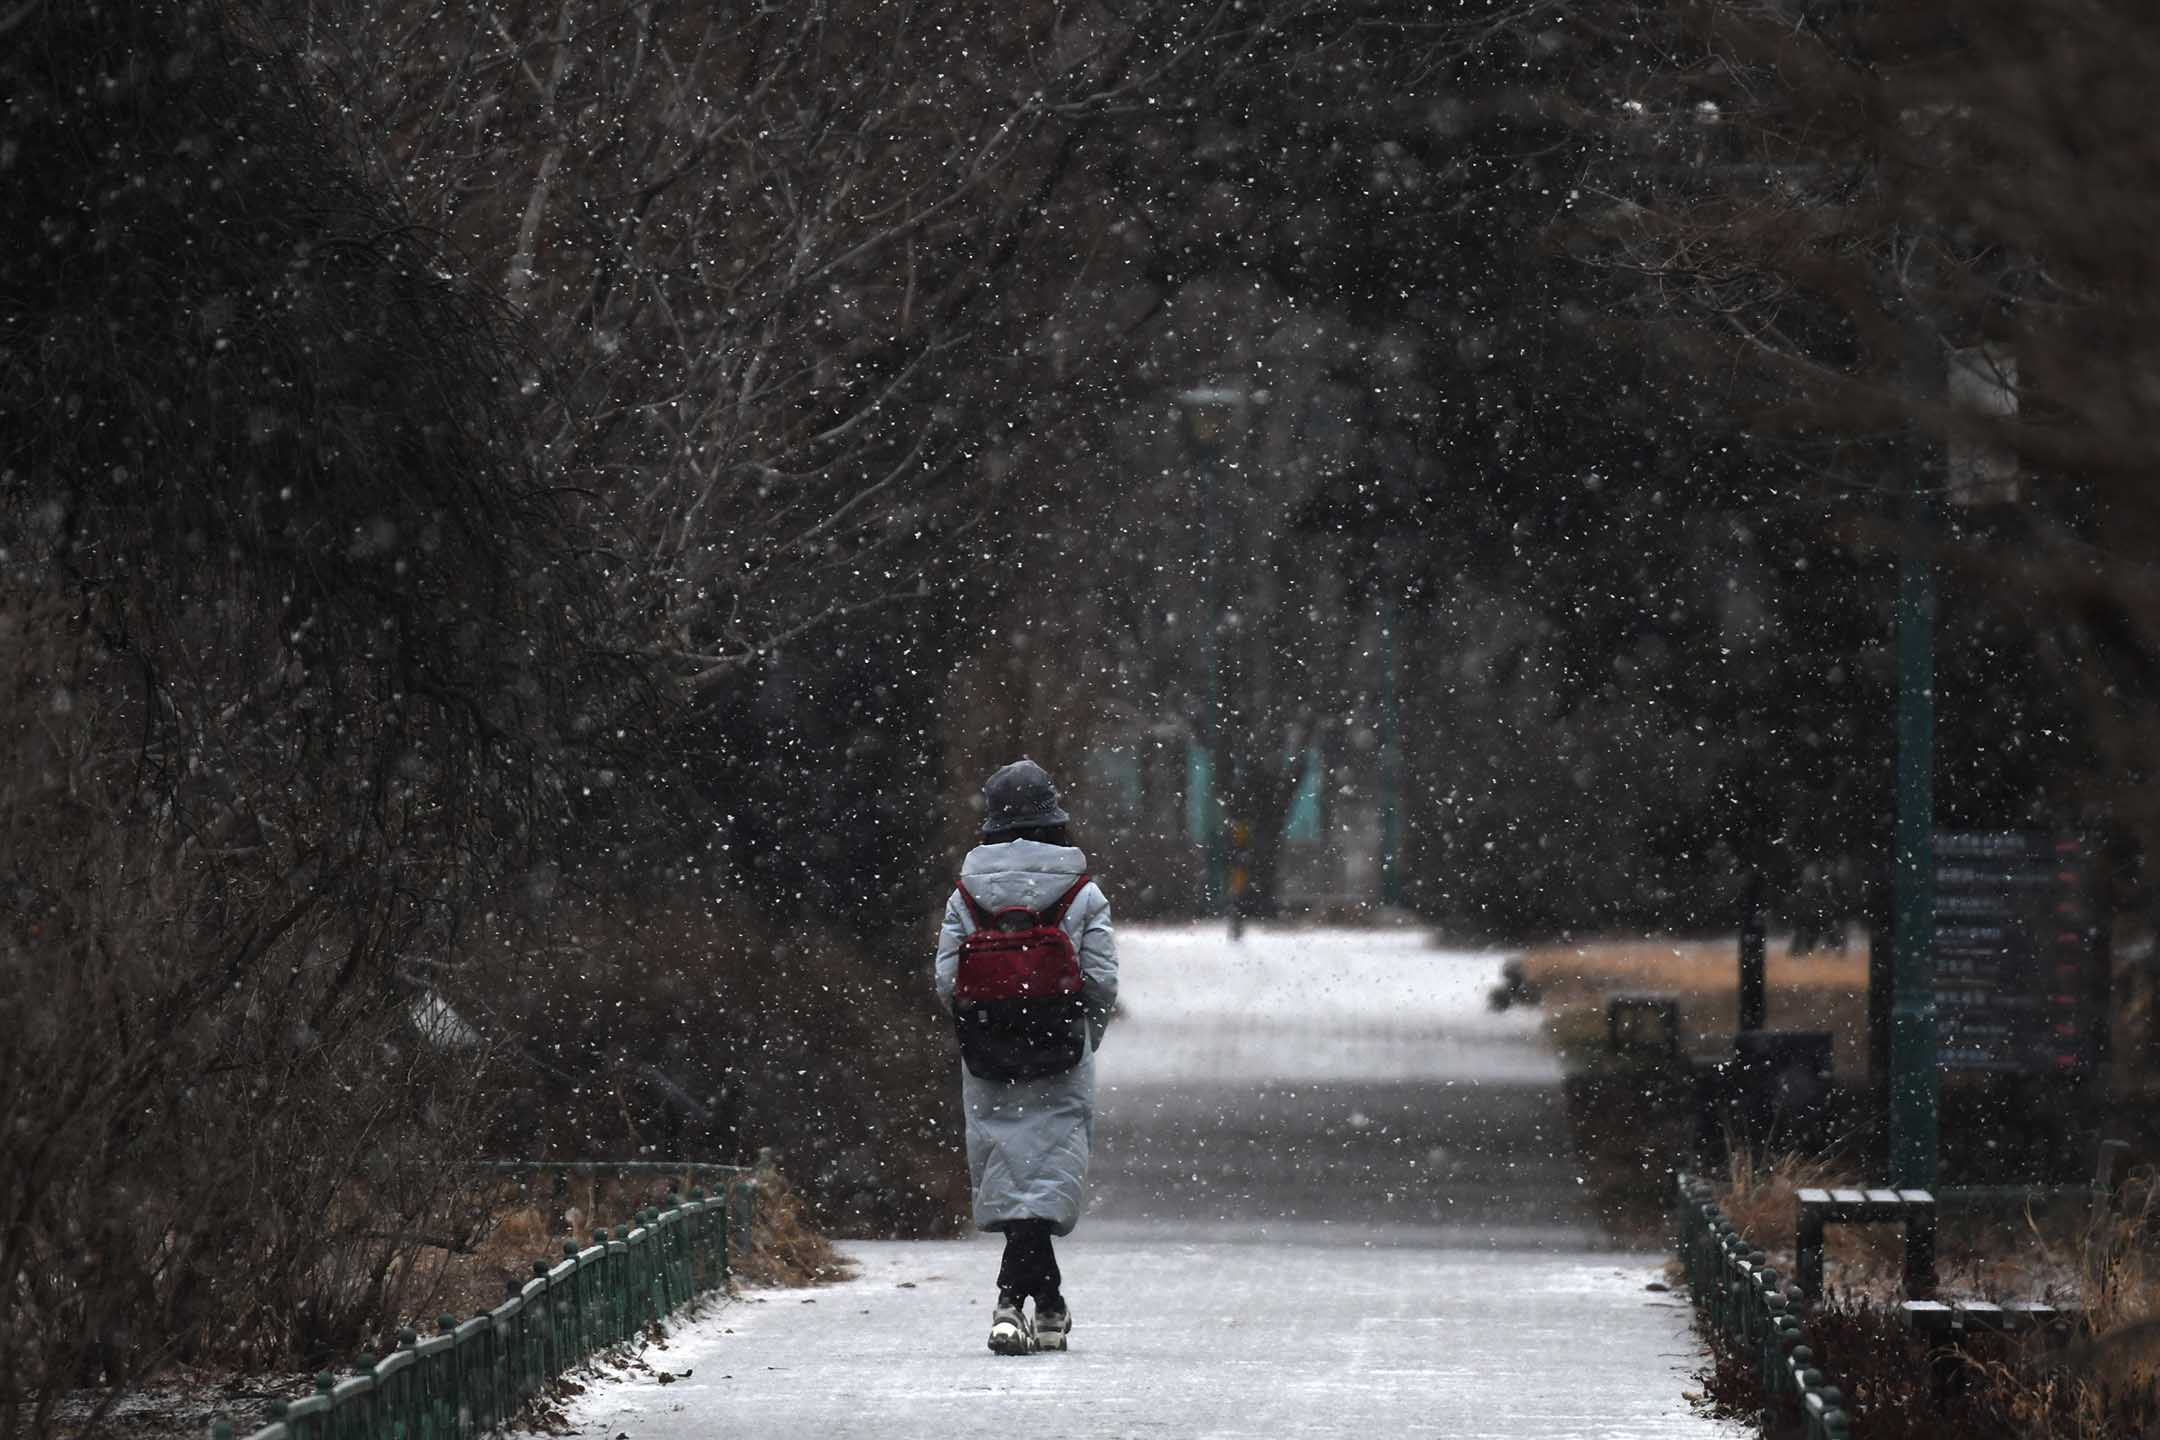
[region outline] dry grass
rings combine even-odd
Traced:
[[[1797,1192],[1804,1188],[1855,1184],[1852,1174],[1831,1162],[1793,1155],[1778,1155],[1760,1163],[1751,1159],[1745,1148],[1737,1148],[1718,1189],[1718,1205],[1741,1233],[1765,1252],[1784,1257],[1789,1271],[1797,1211]]]
[[[419,1263],[433,1270],[433,1282],[419,1287],[405,1322],[429,1334],[439,1313],[463,1318],[496,1305],[531,1278],[535,1260],[559,1260],[567,1243],[589,1244],[596,1228],[633,1223],[637,1210],[662,1203],[671,1187],[664,1178],[610,1179],[577,1182],[564,1197],[537,1199],[516,1183],[503,1186],[495,1213],[472,1244],[456,1251],[426,1250]],[[761,1179],[749,1252],[735,1256],[734,1273],[739,1283],[755,1286],[802,1286],[849,1279],[851,1269],[807,1215],[802,1199],[783,1175],[771,1171]]]
[[[2091,1308],[2101,1296],[2115,1296],[2091,1312],[2096,1330],[2106,1331],[2154,1314],[2160,1305],[2160,1274],[2151,1270],[2145,1250],[2149,1196],[2135,1187],[2125,1192],[2125,1208],[2095,1217],[2080,1203],[2065,1203],[2050,1211],[1949,1211],[1941,1217],[1938,1241],[1938,1274],[1941,1298],[1996,1302],[2033,1300]],[[1749,1242],[1764,1250],[1780,1273],[1792,1273],[1798,1189],[1865,1184],[1856,1167],[1842,1161],[1780,1154],[1755,1163],[1737,1153],[1718,1187],[1719,1205]],[[1902,1298],[1903,1237],[1900,1226],[1829,1226],[1825,1250],[1825,1287],[1841,1304],[1864,1303],[1894,1308]]]
[[[2115,1212],[2098,1217],[2080,1238],[2076,1258],[2090,1322],[2096,1334],[2116,1333],[2138,1327],[2160,1329],[2160,1265],[2153,1252],[2156,1219],[2160,1219],[2160,1176],[2141,1170],[2124,1186]]]
[[[2144,1171],[2126,1183],[2116,1209],[2095,1216],[2080,1202],[2060,1200],[2049,1210],[1945,1213],[1938,1239],[1939,1292],[1945,1299],[2046,1301],[2085,1312],[2068,1343],[1975,1339],[1955,1361],[1934,1356],[1902,1327],[1902,1232],[1891,1226],[1831,1226],[1825,1241],[1827,1304],[1811,1324],[1834,1371],[1859,1394],[1871,1434],[1893,1440],[1954,1434],[2062,1440],[2105,1440],[2160,1431],[2160,1186]],[[1736,1027],[1738,986],[1736,942],[1638,940],[1541,947],[1521,957],[1525,979],[1540,989],[1554,1043],[1585,1082],[1626,1090],[1635,1072],[1615,1067],[1605,1045],[1605,999],[1615,992],[1668,992],[1680,999],[1684,1047],[1712,1049]],[[1769,1027],[1830,1031],[1839,1075],[1849,1085],[1865,1078],[1867,953],[1859,933],[1847,952],[1795,956],[1773,941],[1766,962]],[[1719,1205],[1782,1274],[1792,1271],[1798,1189],[1863,1183],[1862,1167],[1851,1157],[1777,1156],[1752,1164],[1743,1153],[1720,1179]],[[1750,1356],[1725,1356],[1702,1377],[1714,1402],[1738,1415],[1761,1404]]]
[[[472,1244],[463,1250],[422,1252],[423,1261],[438,1266],[436,1282],[417,1295],[407,1322],[423,1334],[432,1333],[434,1317],[443,1313],[462,1319],[499,1304],[532,1277],[533,1261],[560,1259],[564,1241],[583,1236],[574,1226],[556,1220],[512,1187],[504,1187],[497,1208]]]
[[[759,1286],[801,1286],[831,1283],[851,1278],[855,1272],[826,1237],[809,1223],[798,1194],[782,1179],[778,1178],[759,1193],[750,1253],[739,1260],[735,1272],[744,1283]]]
[[[2005,1217],[1988,1225],[1963,1216],[1946,1219],[1944,1290],[1971,1298],[2039,1298],[2083,1309],[2067,1336],[2023,1340],[1971,1336],[1957,1354],[1935,1353],[1904,1329],[1897,1312],[1898,1239],[1885,1228],[1833,1230],[1831,1302],[1808,1323],[1828,1367],[1860,1397],[1868,1434],[1892,1440],[1955,1434],[2028,1440],[2111,1440],[2155,1434],[2160,1421],[2160,1267],[2154,1256],[2160,1189],[2152,1172],[2141,1171],[2125,1184],[2112,1211]],[[1806,1185],[1850,1178],[1819,1164],[1786,1158],[1759,1166],[1736,1165],[1720,1187],[1720,1205],[1781,1270],[1790,1260],[1793,1191]],[[1752,1358],[1723,1347],[1703,1377],[1706,1392],[1722,1413],[1748,1414],[1761,1403]],[[1959,1276],[1951,1249],[1978,1240],[1988,1252],[1978,1286]]]
[[[1769,1256],[1771,1265],[1790,1277],[1796,1269],[1797,1191],[1803,1188],[1849,1186],[1866,1183],[1852,1168],[1798,1156],[1779,1155],[1757,1163],[1743,1149],[1734,1154],[1719,1190],[1719,1203],[1741,1233]],[[1892,1226],[1828,1226],[1825,1237],[1825,1289],[1843,1302],[1862,1299],[1891,1302],[1902,1297],[1902,1229]]]
[[[828,1233],[899,1238],[955,1234],[966,1221],[968,1192],[956,1128],[942,1123],[951,1102],[950,1023],[930,997],[918,945],[893,938],[877,949],[820,921],[807,928],[780,922],[744,904],[596,904],[559,915],[544,945],[493,956],[516,997],[515,1029],[563,1037],[557,1078],[540,1082],[541,1104],[526,1107],[501,1140],[501,1154],[636,1154],[664,1138],[712,1158],[744,1157],[760,1143],[780,1142],[811,1217]],[[671,1094],[712,1097],[702,1118],[686,1118]],[[660,1072],[671,1088],[657,1087],[647,1072]],[[585,1186],[570,1186],[581,1205]]]
[[[1520,957],[1526,980],[1541,990],[1554,1045],[1572,1065],[1594,1064],[1605,1051],[1605,998],[1612,993],[1649,991],[1671,993],[1680,1000],[1684,1047],[1700,1048],[1736,1029],[1738,996],[1737,942],[1731,939],[1690,941],[1638,939],[1541,946]],[[1832,1034],[1836,1072],[1850,1083],[1866,1077],[1867,947],[1864,934],[1855,930],[1845,952],[1819,951],[1795,957],[1783,941],[1772,939],[1766,955],[1768,1026],[1774,1030],[1819,1030]]]

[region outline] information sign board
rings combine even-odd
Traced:
[[[2082,1076],[2096,1070],[2105,1049],[2106,991],[2098,870],[2090,845],[2080,838],[2033,832],[1938,832],[1934,838],[1934,963],[1941,1060],[1944,1070]]]

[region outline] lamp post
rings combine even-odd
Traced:
[[[1933,1188],[1938,1174],[1940,1055],[1934,956],[1934,826],[1936,582],[1933,563],[1941,519],[1939,499],[1932,491],[1933,451],[1916,428],[1910,456],[1911,483],[1903,502],[1896,613],[1898,677],[1894,845],[1893,1001],[1889,1018],[1889,1156],[1891,1181],[1901,1188]],[[2017,413],[2015,358],[1989,351],[1973,352],[1988,362],[1984,372],[1943,353],[1940,328],[1926,314],[1935,283],[1931,248],[1910,237],[1897,271],[1906,293],[1902,319],[1905,378],[1915,393],[1944,393],[1955,409],[1974,409],[1999,417]],[[1978,477],[2015,486],[2015,460],[1964,444],[1955,430],[1940,463],[1954,501]]]
[[[1934,641],[1936,602],[1932,555],[1936,526],[1935,503],[1919,477],[1906,501],[1897,604],[1898,673],[1896,799],[1894,842],[1894,996],[1890,1020],[1890,1168],[1893,1185],[1927,1189],[1935,1185],[1938,1141],[1939,1050],[1933,956],[1933,897]]]
[[[1379,616],[1381,669],[1379,769],[1379,899],[1382,907],[1399,907],[1402,903],[1401,865],[1402,827],[1401,791],[1403,774],[1397,627],[1400,619],[1396,591],[1399,575],[1395,546],[1385,539],[1381,541],[1383,557]]]
[[[1204,688],[1199,743],[1203,764],[1195,768],[1195,779],[1203,788],[1197,808],[1207,860],[1207,905],[1211,911],[1221,910],[1226,898],[1226,864],[1220,796],[1222,784],[1221,705],[1219,647],[1221,616],[1218,588],[1218,462],[1222,441],[1231,413],[1245,404],[1249,395],[1241,388],[1211,384],[1180,391],[1174,396],[1184,416],[1187,431],[1199,454],[1197,473],[1201,504],[1201,616],[1199,625]]]

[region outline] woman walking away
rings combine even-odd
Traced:
[[[1069,819],[1049,774],[1024,758],[999,770],[985,783],[982,841],[965,859],[958,886],[945,908],[935,965],[936,992],[958,1025],[963,1063],[962,1091],[975,1223],[1007,1237],[988,1346],[1002,1355],[1066,1349],[1072,1321],[1051,1239],[1071,1233],[1081,1213],[1094,1117],[1094,1059],[1116,998],[1117,960],[1107,898],[1086,874],[1086,856],[1070,843]]]

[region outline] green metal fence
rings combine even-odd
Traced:
[[[361,1357],[349,1378],[318,1374],[315,1394],[299,1401],[273,1403],[266,1423],[246,1440],[465,1440],[499,1429],[556,1377],[600,1352],[629,1339],[695,1297],[727,1285],[731,1233],[746,1241],[754,1214],[756,1178],[747,1171],[711,1196],[697,1187],[686,1202],[671,1194],[665,1207],[639,1212],[637,1224],[599,1230],[585,1248],[566,1242],[561,1261],[535,1260],[533,1277],[501,1305],[463,1321],[442,1315],[438,1333],[423,1339],[408,1328],[388,1358]],[[235,1440],[231,1422],[213,1424],[212,1440]]]
[[[1810,1440],[1850,1440],[1854,1418],[1841,1389],[1828,1381],[1807,1338],[1803,1322],[1762,1250],[1753,1248],[1714,1203],[1712,1186],[1683,1173],[1678,1179],[1675,1240],[1690,1294],[1699,1314],[1728,1341],[1755,1358],[1768,1407],[1800,1418]]]

